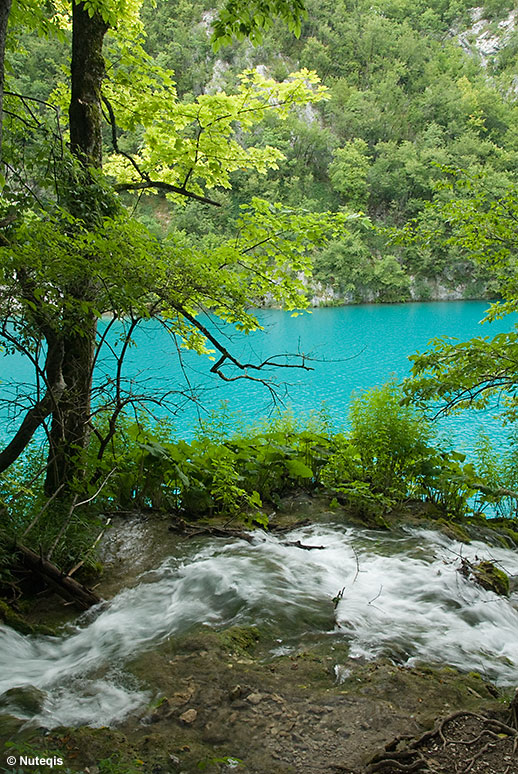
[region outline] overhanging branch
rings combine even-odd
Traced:
[[[112,144],[115,152],[127,159],[132,165],[141,178],[141,182],[125,183],[119,183],[114,185],[114,189],[119,192],[126,191],[153,189],[161,190],[191,198],[206,204],[219,207],[222,204],[203,196],[186,190],[185,186],[188,180],[192,170],[189,171],[185,179],[184,183],[181,187],[160,181],[155,181],[151,180],[148,174],[140,169],[139,165],[131,155],[121,150],[118,143],[117,130],[115,115],[112,105],[104,95],[102,101],[108,112],[108,120],[110,124]]]
[[[134,183],[119,183],[114,185],[114,190],[118,192],[125,191],[155,189],[177,194],[214,206],[220,207],[221,203],[215,201],[203,196],[171,184],[160,181],[144,180],[143,181]]]

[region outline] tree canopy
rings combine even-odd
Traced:
[[[418,243],[441,239],[461,253],[484,265],[489,265],[498,282],[498,287],[502,299],[491,304],[485,319],[488,326],[492,320],[517,312],[518,306],[518,278],[516,256],[517,245],[516,224],[518,217],[518,198],[512,189],[499,196],[488,187],[484,175],[474,178],[461,171],[450,171],[452,181],[447,187],[448,197],[437,196],[429,209],[434,218],[424,217],[417,221],[409,231]],[[466,408],[484,408],[497,399],[507,419],[516,420],[518,403],[518,332],[515,324],[508,333],[501,333],[495,336],[480,336],[464,342],[437,338],[427,351],[411,356],[413,377],[407,381],[406,392],[411,400],[440,414]]]
[[[128,407],[163,400],[122,384],[122,364],[136,326],[155,315],[182,346],[213,357],[213,372],[225,379],[257,379],[260,369],[294,365],[297,358],[242,364],[199,317],[209,311],[247,333],[259,325],[249,306],[265,298],[291,309],[307,305],[300,276],[309,273],[312,250],[339,235],[352,219],[348,214],[298,212],[256,197],[240,208],[231,233],[204,248],[177,231],[162,240],[136,221],[118,198],[117,191],[153,189],[215,205],[207,191],[230,187],[233,170],[263,172],[278,166],[284,154],[271,145],[257,146],[252,135],[255,127],[271,113],[286,121],[292,108],[320,102],[327,94],[312,71],[302,70],[279,82],[251,70],[244,73],[234,94],[220,92],[180,101],[170,72],[150,60],[143,48],[138,2],[89,1],[58,5],[44,32],[71,28],[71,62],[68,83],[58,84],[50,101],[7,90],[10,102],[4,152],[6,176],[2,206],[4,211],[0,303],[3,339],[9,351],[20,351],[35,367],[35,388],[19,398],[15,407],[21,419],[11,441],[0,454],[0,468],[5,471],[19,456],[40,425],[47,429],[46,493],[50,495],[76,487],[84,474],[83,455],[93,432],[99,443],[99,462],[114,432],[118,418]],[[93,396],[93,376],[101,363],[100,349],[107,345],[106,333],[97,331],[97,321],[104,314],[127,323],[115,375],[105,375]],[[121,148],[126,132],[138,132],[140,140],[137,150]],[[289,3],[281,2],[278,9],[282,16],[291,13]],[[96,422],[100,414],[108,418],[102,431]],[[23,12],[39,11],[39,4],[23,6]],[[277,4],[267,3],[262,10],[276,13]],[[104,131],[111,142],[111,152],[104,146]],[[64,124],[63,113],[68,104],[68,122]],[[267,20],[254,20],[257,29]],[[297,2],[293,14],[303,12]]]

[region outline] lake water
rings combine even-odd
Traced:
[[[410,364],[407,357],[417,350],[423,350],[432,337],[447,336],[463,340],[478,335],[490,336],[511,328],[511,317],[482,327],[479,323],[488,307],[488,302],[463,301],[384,305],[367,305],[316,309],[296,317],[278,310],[261,310],[258,316],[265,330],[248,335],[237,334],[228,327],[222,329],[227,348],[244,360],[257,362],[280,353],[303,353],[313,359],[309,364],[313,370],[275,369],[263,375],[278,382],[279,409],[289,408],[296,414],[319,411],[324,405],[336,428],[346,425],[351,396],[375,385],[380,385],[393,377],[400,379],[409,373]],[[191,437],[200,418],[206,418],[226,400],[227,410],[250,423],[276,410],[269,390],[262,385],[244,380],[227,383],[210,374],[211,360],[184,350],[180,354],[176,344],[157,321],[151,321],[136,331],[135,346],[127,354],[124,375],[135,391],[158,396],[164,391],[173,390],[172,400],[182,406],[175,419],[175,430],[178,437]],[[458,447],[470,450],[480,428],[494,438],[505,438],[495,410],[482,413],[471,412],[440,422],[440,430]],[[20,378],[30,380],[30,372],[17,356],[3,358],[2,382]],[[109,356],[100,366],[108,372],[114,368]],[[124,324],[118,322],[113,330],[112,344]],[[208,324],[214,330],[217,324],[209,319]]]
[[[441,302],[408,304],[352,306],[316,309],[296,317],[278,310],[261,310],[258,315],[264,330],[247,336],[234,334],[226,345],[243,360],[257,362],[280,353],[303,353],[315,359],[309,363],[313,371],[275,369],[264,375],[279,382],[278,393],[283,402],[277,408],[289,407],[296,415],[326,408],[336,427],[345,426],[351,397],[375,385],[381,385],[393,377],[400,379],[410,373],[409,355],[425,348],[430,339],[437,336],[450,336],[462,341],[477,335],[492,335],[511,328],[510,318],[491,324],[479,325],[488,306],[488,302]],[[231,383],[223,382],[209,373],[211,361],[184,350],[182,357],[185,374],[180,368],[178,352],[175,345],[159,325],[152,323],[139,331],[136,337],[138,346],[130,352],[126,374],[142,373],[142,378],[149,379],[148,386],[159,393],[161,389],[185,389],[185,375],[193,386],[197,386],[200,405],[186,405],[176,421],[178,436],[191,436],[199,416],[206,417],[209,412],[220,409],[222,401],[227,401],[228,410],[251,422],[276,410],[270,393],[264,386],[243,380]],[[439,427],[456,445],[470,451],[479,429],[493,436],[505,438],[495,411],[465,413],[441,422]],[[233,333],[226,327],[223,332]]]

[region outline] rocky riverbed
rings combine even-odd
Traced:
[[[474,670],[463,672],[445,663],[428,663],[383,655],[373,658],[353,652],[350,638],[336,636],[336,627],[344,625],[344,615],[336,617],[339,601],[330,596],[322,611],[318,626],[305,625],[290,637],[281,636],[275,613],[263,612],[259,624],[195,621],[183,630],[145,646],[135,638],[135,653],[126,647],[124,659],[110,665],[110,678],[115,687],[121,681],[146,695],[145,702],[107,727],[95,728],[96,722],[76,728],[58,726],[46,731],[19,718],[22,713],[37,715],[44,696],[35,687],[12,688],[3,703],[2,742],[16,745],[5,750],[4,759],[9,754],[57,755],[63,757],[63,771],[80,771],[89,774],[190,774],[198,771],[261,774],[359,774],[366,772],[428,771],[443,774],[518,774],[517,738],[509,705],[514,690],[509,685],[497,688]],[[170,530],[171,521],[133,517],[118,520],[103,543],[105,573],[99,589],[105,598],[113,597],[121,588],[154,582],[151,573],[179,544],[193,539]],[[314,504],[297,502],[284,516],[284,528],[313,510]],[[93,699],[85,694],[106,677],[106,667],[90,670],[90,687],[77,695],[79,704]],[[47,766],[7,767],[5,771],[49,771]],[[442,718],[451,718],[432,735],[421,736]],[[296,603],[295,590],[286,587],[286,607]],[[76,673],[67,684],[74,690],[83,677]],[[302,563],[315,553],[299,547]],[[52,601],[47,603],[44,621],[49,622]],[[509,616],[518,615],[516,606],[509,608]],[[70,704],[71,718],[77,708]]]

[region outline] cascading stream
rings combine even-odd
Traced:
[[[124,663],[169,637],[201,624],[217,627],[264,623],[280,633],[280,653],[303,644],[305,634],[318,632],[347,639],[351,657],[371,659],[382,655],[406,665],[422,662],[449,664],[465,671],[476,671],[500,685],[515,685],[518,665],[518,591],[506,600],[464,578],[458,571],[460,556],[473,560],[476,556],[494,561],[510,575],[518,575],[518,552],[476,542],[463,546],[431,531],[411,531],[398,536],[365,530],[316,525],[280,537],[257,532],[252,543],[217,539],[190,549],[190,554],[168,558],[159,568],[142,576],[140,584],[118,594],[108,605],[81,618],[77,626],[58,637],[24,637],[8,627],[0,627],[0,695],[12,688],[33,686],[44,692],[43,708],[30,721],[45,726],[89,724],[95,726],[110,725],[149,702],[149,694],[124,671]],[[297,541],[322,548],[307,551],[291,544]],[[332,600],[342,588],[344,592],[334,611]]]

